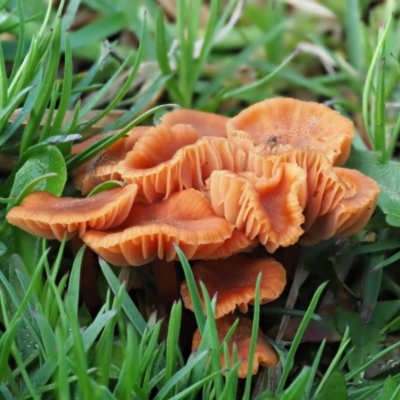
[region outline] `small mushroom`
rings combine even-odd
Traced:
[[[189,125],[178,124],[170,128],[163,125],[159,125],[148,130],[147,134],[140,139],[121,164],[120,169],[125,176],[130,168],[141,170],[147,170],[155,167],[164,162],[170,160],[177,150],[187,145],[195,143],[201,136]]]
[[[206,313],[206,308],[199,284],[200,280],[204,283],[211,298],[217,294],[217,299],[215,311],[215,318],[220,318],[225,315],[234,311],[237,307],[243,312],[247,312],[248,306],[255,299],[255,290],[257,278],[261,271],[262,277],[260,289],[260,300],[262,305],[274,300],[282,293],[286,283],[286,272],[282,265],[278,262],[271,258],[265,258],[259,259],[251,258],[242,254],[238,254],[222,260],[217,260],[199,261],[195,263],[192,269],[195,280],[197,284],[202,302],[204,312]],[[194,310],[187,283],[183,282],[181,289],[181,296],[187,309]]]
[[[327,239],[334,236],[341,237],[347,237],[359,231],[365,227],[375,209],[380,190],[377,182],[356,170],[335,167],[333,171],[344,183],[347,189],[343,198],[333,210],[328,213],[318,217],[311,227],[307,230],[307,234],[302,238],[302,243],[312,244],[317,241]]]
[[[8,222],[32,234],[49,239],[57,239],[62,242],[65,233],[69,239],[78,233],[81,237],[88,228],[101,230],[112,228],[121,224],[128,215],[135,198],[137,190],[137,185],[128,185],[102,192],[87,198],[60,198],[50,193],[42,191],[33,192],[26,197],[19,206],[12,208],[6,217]]]
[[[276,166],[283,162],[295,164],[302,168],[306,175],[306,186],[303,186],[304,191],[299,195],[299,200],[302,207],[305,219],[302,229],[306,230],[312,225],[317,217],[325,214],[334,209],[345,195],[346,186],[343,182],[333,171],[332,165],[324,155],[317,151],[309,149],[294,149],[291,151],[274,156],[265,157],[253,151],[249,152],[248,163],[248,170],[253,172],[259,177],[269,177]]]
[[[266,145],[272,136],[276,139],[276,143],[280,145],[270,149],[275,153],[282,151],[288,151],[284,148],[311,148],[322,152],[332,164],[339,166],[344,164],[350,153],[351,143],[354,136],[354,127],[351,121],[325,105],[313,102],[307,102],[289,98],[272,98],[255,104],[247,108],[231,119],[227,123],[228,138],[251,141],[255,146]],[[268,146],[264,146],[267,151]]]
[[[275,175],[269,178],[263,177],[257,178],[254,173],[245,173],[240,175],[227,171],[214,171],[209,180],[209,187],[211,203],[217,215],[225,218],[246,234],[251,239],[257,237],[269,252],[273,252],[280,246],[288,246],[294,244],[304,232],[301,226],[304,221],[301,204],[301,196],[304,191],[302,187],[305,183],[305,173],[300,167],[289,163],[281,163],[275,171]]]
[[[154,127],[138,142],[133,150],[127,154],[124,160],[119,163],[118,170],[125,182],[136,183],[139,187],[138,200],[151,203],[167,197],[172,193],[184,189],[181,180],[181,167],[182,153],[177,151],[181,148],[194,143],[200,138],[199,134],[189,125],[180,124],[170,128],[161,125]]]
[[[212,113],[194,110],[184,109],[177,109],[162,116],[162,125],[169,127],[172,127],[178,124],[186,124],[190,125],[202,136],[227,137],[226,128],[226,124],[229,118],[227,117]]]
[[[118,162],[124,159],[127,152],[131,150],[135,144],[147,131],[151,127],[145,126],[136,126],[125,137],[120,139],[112,145],[99,153],[94,157],[81,165],[73,171],[73,178],[75,186],[80,190],[83,195],[87,194],[98,185],[103,182],[112,179],[120,180],[121,177],[117,170],[117,166]],[[116,133],[110,132],[94,136],[81,143],[74,145],[72,149],[72,154],[78,154],[94,143],[103,138]]]
[[[107,231],[90,230],[86,232],[82,239],[86,244],[107,261],[120,266],[141,266],[157,258],[169,261],[176,259],[175,243],[180,247],[188,259],[206,258],[233,236],[234,226],[222,218],[216,216],[211,206],[202,193],[193,189],[187,189],[173,194],[167,199],[161,202],[149,204],[135,203],[131,208],[129,215],[122,224],[113,230]],[[237,247],[236,252],[243,250]],[[230,242],[231,247],[235,244]]]
[[[245,317],[233,315],[227,315],[222,318],[216,320],[216,324],[220,343],[223,341],[236,319],[240,319],[236,329],[228,343],[229,358],[230,366],[234,364],[234,356],[233,347],[236,345],[238,357],[240,364],[237,375],[241,378],[246,378],[249,365],[249,358],[251,342],[252,326],[252,321]],[[252,367],[252,375],[258,372],[259,366],[270,367],[277,365],[279,361],[279,357],[277,353],[265,338],[260,328],[258,332]],[[201,335],[198,329],[193,336],[192,347],[192,352],[199,348],[201,339]],[[220,358],[221,366],[226,370],[229,366],[226,364],[224,354],[221,354]]]
[[[119,165],[118,170],[126,183],[135,183],[139,186],[138,193],[138,200],[149,203],[167,198],[171,193],[190,188],[200,189],[204,186],[204,182],[209,176],[213,170],[226,168],[235,171],[242,171],[245,167],[247,157],[243,150],[230,141],[224,138],[204,137],[200,139],[194,128],[188,125],[176,125],[171,128],[159,125],[136,144],[135,147]],[[170,138],[165,142],[165,137]]]

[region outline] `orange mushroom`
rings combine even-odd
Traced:
[[[341,237],[347,237],[359,231],[365,227],[375,209],[380,191],[377,182],[356,170],[335,167],[333,171],[344,183],[347,189],[343,198],[332,211],[317,218],[315,222],[308,228],[307,233],[302,239],[303,243],[312,244],[317,241],[327,239],[334,236]]]
[[[265,157],[253,151],[249,153],[247,170],[254,172],[259,177],[270,177],[277,165],[283,162],[295,164],[302,168],[306,175],[307,185],[302,188],[306,190],[300,194],[299,199],[301,205],[303,209],[305,220],[302,227],[305,231],[313,224],[316,218],[329,212],[335,208],[344,196],[346,188],[343,182],[333,171],[332,166],[325,156],[320,152],[308,149],[296,149],[274,156]]]
[[[288,246],[297,242],[303,231],[301,225],[304,221],[301,204],[301,199],[305,182],[305,175],[302,169],[293,164],[281,163],[275,170],[275,174],[269,178],[265,177],[257,178],[254,173],[245,173],[240,175],[227,171],[214,171],[209,180],[209,187],[211,203],[217,215],[225,218],[238,229],[243,231],[251,239],[257,237],[269,252],[273,252],[280,246]]]
[[[162,125],[168,127],[172,127],[178,124],[185,124],[190,125],[202,136],[227,137],[226,128],[226,124],[229,118],[227,117],[212,113],[186,109],[177,109],[162,116]]]
[[[212,171],[218,169],[229,169],[233,171],[243,171],[246,164],[246,155],[243,150],[230,141],[224,138],[205,137],[200,139],[194,128],[188,125],[176,125],[170,128],[160,125],[150,131],[136,144],[134,148],[118,166],[118,170],[125,182],[135,183],[139,186],[138,201],[149,202],[158,201],[168,197],[172,193],[189,188],[201,189]]]
[[[322,152],[332,164],[339,166],[344,164],[350,153],[351,143],[354,136],[354,128],[352,122],[335,111],[324,105],[312,102],[307,102],[289,98],[274,98],[257,103],[247,108],[227,122],[228,138],[246,142],[251,141],[254,146],[265,145],[264,149],[268,152],[278,153],[293,148],[310,148]],[[278,146],[268,149],[268,143],[272,137]]]
[[[224,340],[228,332],[231,328],[236,319],[240,319],[237,327],[228,343],[229,361],[231,367],[234,363],[234,356],[233,347],[236,345],[238,357],[240,364],[237,375],[241,378],[246,378],[249,365],[249,358],[251,342],[252,326],[252,321],[245,317],[233,315],[227,315],[222,318],[216,320],[216,324],[220,343]],[[253,375],[258,372],[259,366],[270,367],[277,365],[279,361],[279,357],[277,353],[265,338],[261,330],[259,328],[253,361],[251,369]],[[198,329],[194,335],[192,343],[192,352],[199,348],[201,339],[201,335]],[[220,360],[222,368],[226,369],[230,367],[226,364],[224,354],[221,353]]]
[[[73,171],[73,178],[75,186],[80,190],[83,195],[87,194],[99,184],[105,181],[113,179],[121,180],[121,177],[117,170],[117,163],[125,158],[127,152],[131,150],[139,139],[151,128],[147,126],[136,126],[124,138],[120,139],[112,145],[99,153],[94,157],[81,165]],[[74,145],[72,149],[72,154],[78,154],[94,143],[103,138],[116,133],[110,132],[94,136],[81,143]]]
[[[146,204],[134,203],[126,220],[117,228],[107,231],[90,230],[86,232],[82,239],[86,244],[107,261],[120,266],[141,266],[157,258],[170,261],[176,258],[175,243],[180,247],[188,259],[206,258],[232,238],[234,226],[222,218],[216,216],[211,206],[203,194],[193,189],[187,189],[173,194],[167,199],[159,203]],[[229,242],[231,250],[237,252],[242,250],[241,245],[242,241]],[[248,246],[249,242],[245,240],[244,245]]]
[[[181,124],[170,128],[161,125],[150,129],[146,136],[139,140],[133,150],[127,154],[124,160],[119,163],[118,167],[118,171],[126,182],[138,184],[139,188],[138,199],[141,201],[153,202],[169,196],[168,195],[183,188],[180,184],[180,171],[181,153],[174,156],[179,149],[183,147],[196,142],[200,137],[198,133],[190,126]]]
[[[243,312],[247,312],[248,304],[254,300],[255,294],[255,289],[257,278],[261,271],[262,277],[260,289],[260,300],[262,305],[276,299],[282,292],[286,283],[286,272],[282,265],[278,262],[271,258],[254,259],[242,254],[239,254],[222,260],[218,260],[200,261],[195,263],[192,269],[195,280],[197,284],[202,302],[204,313],[206,313],[206,309],[205,304],[199,284],[200,281],[204,283],[211,298],[217,294],[217,299],[215,311],[215,318],[220,318],[225,315],[234,311],[237,306]],[[194,311],[193,305],[187,284],[184,281],[181,287],[181,295],[186,308]]]
[[[19,206],[12,208],[6,217],[8,222],[32,234],[49,239],[57,239],[62,242],[65,233],[69,239],[77,233],[82,236],[88,228],[97,229],[108,229],[120,225],[128,215],[135,198],[137,190],[137,185],[128,185],[102,192],[87,198],[60,198],[50,193],[42,191],[33,192],[26,197]]]

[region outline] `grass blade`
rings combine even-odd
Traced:
[[[289,374],[293,367],[294,363],[294,357],[308,324],[316,307],[323,290],[327,284],[327,282],[321,284],[315,293],[310,303],[306,313],[299,327],[288,352],[285,364],[284,364],[281,378],[278,385],[276,392],[278,393],[282,391],[288,378]]]

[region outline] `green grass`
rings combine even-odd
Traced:
[[[399,229],[400,225],[400,167],[397,160],[400,125],[399,5],[393,0],[378,3],[358,0],[318,2],[335,15],[328,18],[315,5],[306,10],[277,1],[262,2],[233,0],[189,1],[177,0],[174,16],[168,16],[155,0],[81,0],[62,1],[58,9],[43,0],[0,0],[0,373],[0,397],[6,399],[218,399],[336,399],[397,399],[399,388],[398,357],[400,321]],[[366,230],[340,243],[333,239],[302,250],[296,267],[310,271],[299,292],[294,311],[285,307],[287,293],[272,307],[260,306],[258,295],[250,313],[253,318],[252,346],[254,350],[258,326],[278,327],[284,315],[291,315],[286,338],[289,343],[277,342],[271,332],[268,339],[281,356],[279,367],[261,370],[257,376],[238,379],[238,360],[223,371],[220,361],[221,354],[228,360],[227,340],[219,344],[213,312],[214,301],[202,286],[209,317],[203,315],[198,290],[188,261],[178,248],[181,270],[187,281],[194,305],[194,317],[203,337],[198,351],[190,354],[179,346],[185,333],[185,314],[181,301],[176,302],[165,320],[144,312],[139,300],[130,296],[117,278],[118,271],[100,259],[98,283],[104,303],[96,315],[91,315],[80,297],[81,274],[85,267],[83,248],[74,256],[69,242],[57,243],[29,235],[5,222],[5,214],[33,190],[46,190],[58,196],[73,192],[68,173],[125,135],[133,126],[159,118],[160,113],[178,106],[210,111],[232,116],[253,102],[279,95],[328,103],[353,120],[358,133],[347,167],[355,168],[379,181],[382,190],[377,209]],[[78,155],[70,155],[73,142],[94,132],[104,132],[119,130],[117,134],[100,140]],[[327,71],[317,56],[296,50],[302,41],[315,46],[329,57],[333,69]],[[79,26],[74,25],[84,6],[96,15]],[[209,16],[201,18],[205,6]],[[112,182],[96,190],[108,189]]]

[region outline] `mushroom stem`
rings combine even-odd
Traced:
[[[180,285],[179,285],[177,273],[174,261],[168,262],[164,260],[154,259],[151,264],[153,274],[156,281],[160,298],[165,307],[168,313],[171,308],[174,302],[180,298]]]
[[[0,154],[0,172],[12,172],[16,166],[17,162],[18,162],[18,158],[14,156],[6,154]]]
[[[93,318],[97,315],[103,305],[103,301],[100,295],[96,279],[96,271],[94,253],[90,248],[86,248],[83,255],[80,282],[80,293],[85,304],[90,314]],[[73,252],[75,256],[84,243],[83,243],[81,239],[74,237],[71,241]]]

